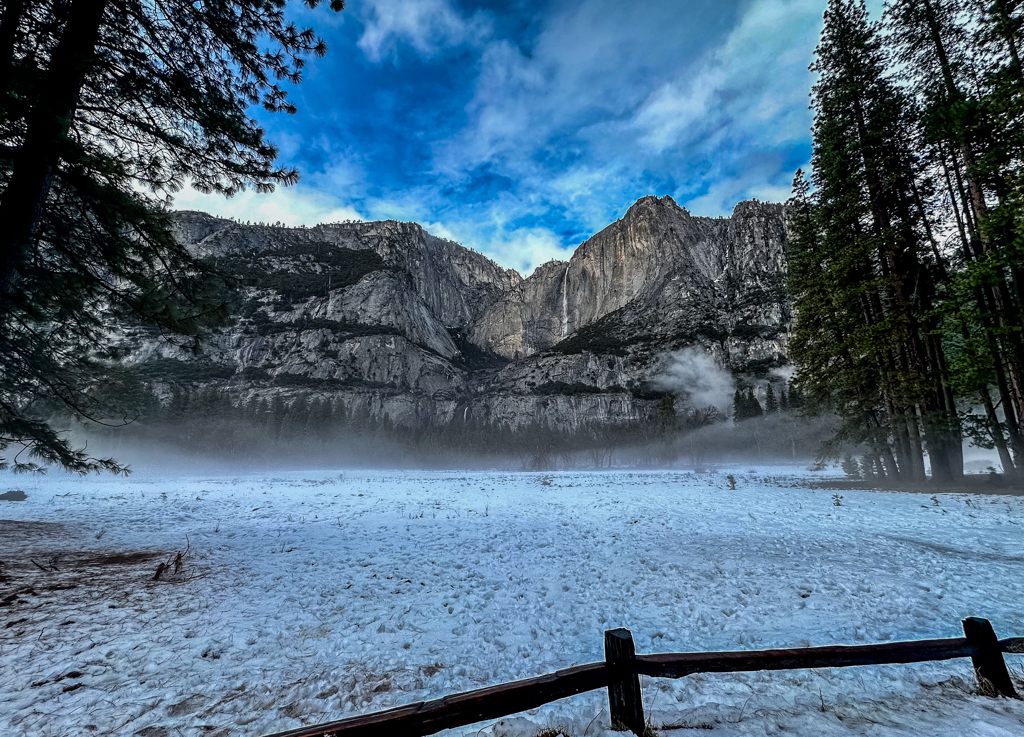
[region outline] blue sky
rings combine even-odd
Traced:
[[[309,224],[351,218],[412,220],[525,273],[550,258],[565,258],[583,240],[620,216],[633,201],[647,194],[670,195],[696,215],[727,215],[739,199],[782,200],[787,196],[793,172],[810,158],[809,67],[826,0],[478,0],[349,0],[343,14],[294,5],[297,22],[313,25],[329,43],[328,56],[308,63],[304,80],[291,94],[300,111],[292,116],[257,113],[285,163],[299,168],[302,182],[265,196],[246,192],[230,200],[185,189],[176,199],[176,207],[200,209],[240,219]]]

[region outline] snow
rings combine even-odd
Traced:
[[[0,735],[262,735],[601,660],[604,629],[630,627],[640,652],[740,649],[961,636],[959,620],[972,614],[991,619],[999,636],[1024,635],[1024,497],[843,491],[838,507],[831,491],[801,487],[800,469],[736,468],[710,472],[509,473],[325,471],[268,475],[100,478],[2,476],[0,486],[26,490],[27,502],[0,502],[0,602],[11,592],[24,592],[0,611]],[[978,697],[968,660],[930,664],[643,679],[646,710],[661,735],[1014,735],[1024,733],[1023,702]],[[445,734],[532,737],[547,727],[571,736],[610,736],[604,692],[592,692],[526,713]],[[157,564],[189,545],[182,572],[151,581]],[[97,556],[155,550],[158,558],[99,564]],[[735,472],[738,489],[728,491],[725,473]],[[1008,655],[1009,666],[1020,676],[1021,658]]]

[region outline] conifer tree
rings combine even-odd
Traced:
[[[890,476],[923,479],[925,450],[935,478],[950,479],[963,473],[959,419],[948,382],[946,360],[935,316],[937,266],[928,247],[926,222],[919,191],[920,165],[909,134],[915,110],[911,100],[889,79],[877,26],[870,21],[862,0],[830,0],[814,67],[819,77],[812,94],[814,109],[814,196],[799,176],[791,203],[793,240],[789,247],[790,283],[798,313],[792,350],[801,368],[800,381],[821,402],[832,405],[844,420],[839,439],[869,444]]]
[[[741,421],[762,416],[764,412],[761,405],[755,396],[752,387],[745,390],[737,389],[734,394],[733,415],[735,421]]]
[[[751,418],[760,417],[764,415],[764,410],[758,399],[756,397],[753,388],[749,388],[745,396],[746,416]]]
[[[739,421],[745,418],[745,413],[744,396],[740,389],[736,388],[734,392],[733,401],[733,409],[732,416],[735,421]]]
[[[267,410],[267,429],[269,437],[275,440],[280,440],[282,436],[288,420],[288,406],[282,395],[278,393],[273,396],[269,403]]]
[[[1020,75],[1019,54],[1021,11],[1019,4],[999,0],[964,3],[951,0],[892,0],[887,7],[889,33],[902,82],[916,95],[922,110],[918,126],[920,145],[929,163],[936,230],[951,231],[950,247],[937,254],[946,280],[945,333],[954,353],[952,383],[972,405],[980,404],[983,413],[979,418],[968,412],[967,423],[985,434],[974,438],[997,449],[1005,472],[1013,474],[1024,460],[1024,305],[1020,294],[1024,283],[1024,251],[1020,250],[1023,200],[1013,197],[1022,158],[1020,106],[1024,103],[1024,76]]]
[[[74,0],[40,3],[11,0],[0,9],[0,220],[4,225],[0,238],[0,449],[19,442],[38,460],[78,471],[122,469],[113,459],[97,459],[73,447],[46,422],[55,405],[81,419],[103,419],[108,410],[87,392],[107,369],[96,350],[105,346],[112,317],[158,325],[171,333],[193,335],[225,315],[222,297],[210,273],[174,240],[165,208],[168,197],[188,182],[201,191],[230,194],[249,186],[261,191],[295,181],[295,171],[275,165],[276,151],[249,112],[254,104],[274,112],[294,112],[283,85],[298,83],[307,56],[323,54],[324,44],[311,30],[298,28],[285,18],[285,0],[229,0],[207,4],[181,0]],[[332,9],[341,10],[341,0],[331,0]]]
[[[790,384],[787,394],[789,408],[798,410],[804,408],[803,396],[799,386],[800,385]]]

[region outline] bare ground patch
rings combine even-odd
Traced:
[[[28,521],[0,520],[0,643],[11,638],[27,637],[41,628],[74,626],[76,610],[103,601],[111,609],[127,606],[139,606],[139,595],[152,586],[187,582],[206,573],[192,564],[188,543],[179,551],[160,549],[119,549],[112,546],[88,547],[99,538],[60,523]]]
[[[977,474],[970,474],[955,482],[913,481],[893,481],[877,479],[811,478],[796,478],[777,481],[773,485],[829,490],[901,491],[926,494],[947,493],[966,493],[988,495],[1024,496],[1024,486],[1016,480]]]
[[[214,564],[195,552],[184,532],[179,548],[140,548],[119,544],[101,531],[83,525],[2,520],[0,524],[0,651],[18,653],[25,661],[36,663],[23,674],[11,674],[22,699],[37,706],[20,714],[16,727],[30,732],[47,723],[45,714],[56,704],[71,699],[86,716],[111,697],[125,668],[138,667],[127,655],[147,660],[150,641],[157,650],[169,641],[180,641],[182,650],[191,654],[193,630],[181,624],[181,618],[203,603],[195,598],[202,587],[190,584],[213,573]],[[177,729],[162,725],[136,725],[159,706],[170,723],[177,723],[202,710],[206,697],[185,698],[169,687],[163,697],[143,703],[128,703],[114,725],[86,724],[86,731],[132,735],[177,735]],[[204,725],[204,734],[225,734],[214,725]]]

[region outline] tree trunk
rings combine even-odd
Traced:
[[[16,275],[30,254],[62,150],[76,110],[82,85],[93,61],[106,0],[74,0],[62,36],[53,53],[42,89],[29,117],[25,140],[15,155],[10,181],[0,200],[0,222],[4,223],[3,239],[0,246],[0,303],[7,302],[15,291]]]
[[[1003,428],[996,412],[987,388],[983,388],[979,393],[984,407],[989,424],[991,438],[999,456],[1004,475],[1014,478],[1017,474],[1017,470],[1009,451],[1003,433]]]
[[[1014,396],[1015,414],[1020,418],[1024,413],[1024,346],[1016,329],[1024,318],[1020,298],[1019,270],[1013,269],[1015,286],[1018,299],[1015,304],[1010,288],[1003,278],[999,278],[990,288],[992,304],[996,316],[1002,327],[1011,329],[1003,333],[1009,336],[1010,354],[1013,358],[1009,377]],[[974,212],[975,234],[982,253],[988,254],[995,248],[985,230],[984,222],[988,213],[988,207],[982,185],[978,175],[974,153],[964,131],[960,127],[957,131],[957,143],[964,165],[970,204]],[[943,82],[947,96],[954,101],[962,100],[963,96],[952,69],[931,0],[922,0],[925,16],[934,50],[941,69]],[[1005,0],[997,0],[994,7],[999,17],[1000,29],[1006,36],[1013,54],[1017,52],[1008,22],[1009,18]],[[1015,56],[1016,63],[1019,71],[1019,56]],[[1017,427],[1019,434],[1024,428]]]
[[[15,54],[15,47],[18,30],[27,7],[27,0],[6,0],[0,15],[0,86],[0,95],[6,96],[12,93],[13,79],[12,71]]]
[[[999,33],[1007,47],[1011,62],[1010,66],[1019,83],[1024,87],[1024,66],[1022,66],[1020,51],[1012,29],[1013,24],[1006,0],[994,0],[992,7],[996,16]]]
[[[894,455],[888,441],[888,433],[883,425],[879,420],[876,412],[868,410],[864,414],[864,420],[865,426],[870,434],[869,446],[872,450],[872,456],[875,460],[878,478],[899,479],[899,471]]]
[[[938,479],[937,472],[943,474],[942,480],[955,480],[963,477],[963,442],[962,431],[953,393],[949,383],[948,368],[939,338],[934,332],[930,332],[926,340],[926,347],[929,355],[930,377],[934,383],[934,415],[930,420],[930,432],[932,437],[938,440],[944,458],[941,465],[932,464],[933,478]],[[931,455],[931,442],[928,450]]]
[[[916,481],[922,481],[926,479],[924,459],[924,449],[918,416],[916,408],[901,412],[901,422],[905,426],[908,439],[908,458],[910,465],[910,479]]]
[[[1024,428],[1020,424],[1024,419],[1024,397],[1020,379],[1023,362],[1019,338],[1014,330],[1009,330],[1005,313],[1001,310],[998,290],[992,285],[974,287],[974,294],[991,356],[1011,450],[1018,469],[1024,462]],[[963,218],[957,218],[961,236],[961,250],[966,263],[977,261],[983,257],[977,223],[977,214],[973,212],[955,152],[950,152],[952,161],[947,161],[945,152],[940,149],[946,178],[955,212],[960,213],[957,204],[958,198],[963,210]],[[956,187],[955,192],[950,177],[950,171],[955,179]]]
[[[1002,362],[996,362],[994,367],[996,376],[996,385],[1000,395],[1000,404],[1002,408],[1010,446],[1014,457],[1015,465],[1020,469],[1024,463],[1024,438],[1021,433],[1020,422],[1013,399],[1013,391],[1011,387]],[[994,346],[995,342],[994,338],[990,338],[990,345]],[[991,350],[998,350],[992,346]]]

